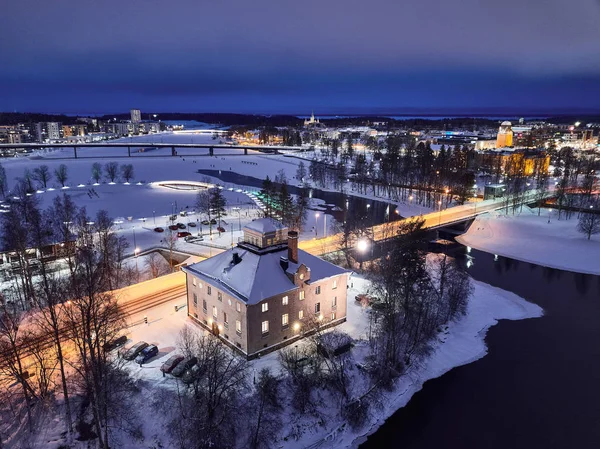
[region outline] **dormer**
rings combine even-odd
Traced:
[[[272,218],[263,218],[252,221],[243,228],[243,242],[250,244],[261,249],[282,244],[287,243],[287,227],[280,222]]]

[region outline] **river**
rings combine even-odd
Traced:
[[[489,352],[485,357],[471,364],[456,368],[439,378],[426,382],[422,391],[415,394],[408,404],[389,418],[383,426],[362,445],[360,449],[391,448],[434,448],[449,447],[499,449],[503,448],[597,448],[600,444],[600,313],[600,276],[586,275],[553,269],[473,250],[468,255],[471,261],[469,271],[473,278],[512,292],[541,306],[546,313],[542,318],[518,321],[503,321],[489,330],[486,340]],[[460,247],[454,255],[467,263],[466,248]]]

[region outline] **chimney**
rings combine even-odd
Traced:
[[[288,231],[288,259],[293,263],[298,263],[298,233],[295,231]]]
[[[235,265],[239,264],[241,261],[242,260],[238,253],[239,252],[233,252],[232,263]]]
[[[281,256],[280,259],[280,264],[283,270],[286,271],[289,265],[289,262],[287,257]]]

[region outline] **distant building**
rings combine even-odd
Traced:
[[[9,144],[18,144],[22,142],[21,132],[16,127],[12,126],[0,126],[0,143]]]
[[[138,109],[132,109],[130,110],[131,122],[133,123],[137,123],[141,122],[141,111]]]
[[[85,136],[86,132],[86,125],[80,124],[76,125],[63,125],[62,128],[63,136],[64,138],[71,137],[81,137]]]
[[[513,137],[512,124],[508,121],[504,121],[500,125],[496,141],[496,148],[512,147],[513,143]]]
[[[54,141],[59,140],[63,137],[62,133],[63,131],[61,123],[55,122],[40,122],[36,124],[36,138],[39,143],[43,143],[49,141]]]
[[[310,119],[304,121],[304,125],[305,127],[316,126],[320,126],[320,123],[318,119],[315,119],[314,112],[312,112],[311,115]]]
[[[318,326],[333,326],[346,321],[347,284],[349,272],[324,260],[298,249],[298,232],[290,231],[275,219],[263,218],[249,223],[244,229],[243,240],[236,247],[198,263],[182,268],[187,276],[187,294],[188,314],[194,321],[249,358],[268,352],[296,341]]]
[[[549,168],[550,158],[545,151],[537,149],[513,149],[508,148],[499,150],[485,151],[481,151],[476,154],[476,160],[482,169],[492,172],[500,172],[508,176],[530,176],[535,173],[542,172],[547,173]]]

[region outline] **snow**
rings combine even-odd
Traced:
[[[600,274],[600,237],[592,236],[591,240],[577,231],[577,220],[576,215],[569,220],[564,219],[564,212],[560,221],[557,217],[557,212],[543,208],[539,217],[536,210],[523,207],[523,212],[517,215],[505,215],[498,212],[481,215],[473,223],[466,234],[455,239],[462,244],[483,251],[548,267],[583,273]]]

